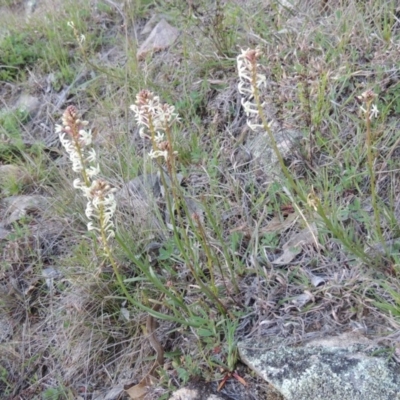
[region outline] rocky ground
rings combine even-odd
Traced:
[[[344,399],[379,392],[374,399],[396,398],[399,350],[399,241],[398,160],[400,99],[399,72],[400,11],[394,2],[256,1],[252,2],[192,1],[185,2],[44,0],[28,1],[5,0],[0,6],[0,368],[0,392],[3,399],[168,399],[176,389],[184,387],[229,399],[312,399],[328,382],[315,380],[318,389],[304,393],[287,385],[287,375],[295,380],[317,367],[309,359],[363,359],[353,363],[366,376],[376,369],[388,368],[384,391],[364,385],[366,377],[339,395]],[[117,209],[114,217],[117,234],[112,246],[126,285],[134,300],[159,312],[157,319],[127,299],[98,240],[86,230],[85,199],[72,187],[75,174],[55,130],[66,108],[75,105],[91,129],[102,177],[116,189]],[[142,136],[130,107],[141,89],[149,89],[175,108],[181,119],[173,131],[178,181],[169,176],[167,168],[148,157],[152,143]],[[259,74],[266,78],[260,89],[263,110],[285,165],[294,181],[287,179],[265,128],[250,129],[258,121],[245,113],[238,86],[237,57],[243,48],[260,48]],[[318,347],[318,355],[306,353],[309,341],[356,335],[362,345]],[[148,378],[157,355],[152,344],[149,320],[155,323],[155,335],[164,352],[163,364]],[[366,120],[365,104],[356,99],[372,89],[377,115]],[[279,361],[276,366],[267,363],[278,354],[275,339],[296,361]],[[262,369],[250,349],[268,358]],[[205,291],[212,287],[222,308]],[[182,195],[180,205],[173,194],[178,190]],[[338,373],[339,387],[348,387]],[[194,214],[199,225],[190,224]]]

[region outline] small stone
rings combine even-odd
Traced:
[[[163,18],[162,17],[160,14],[153,14],[151,18],[149,19],[140,33],[142,35],[147,35],[151,33],[151,32],[159,21]]]
[[[137,58],[140,60],[144,59],[146,55],[150,52],[157,52],[165,49],[172,45],[177,38],[179,34],[179,30],[172,26],[163,18],[154,28],[149,36],[145,41],[140,47],[137,54]]]
[[[15,109],[21,112],[28,113],[30,117],[33,117],[38,111],[40,106],[40,102],[39,98],[32,96],[28,94],[22,94],[15,104]]]
[[[0,165],[0,186],[5,184],[8,182],[12,181],[16,183],[27,184],[31,182],[31,178],[29,174],[19,166],[8,164],[4,165]]]
[[[3,199],[1,203],[2,207],[5,207],[5,211],[2,223],[4,227],[11,226],[11,224],[19,220],[24,217],[30,212],[35,212],[44,213],[48,209],[49,205],[48,199],[43,196],[37,195],[21,195],[17,196],[13,196],[9,197]]]
[[[223,400],[227,397],[222,394],[217,394],[213,393],[208,384],[201,385],[197,383],[196,388],[182,388],[173,393],[169,400]]]

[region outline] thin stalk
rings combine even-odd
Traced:
[[[366,110],[365,114],[366,122],[366,145],[367,149],[368,171],[370,176],[371,194],[372,204],[374,212],[375,222],[376,228],[380,242],[386,247],[381,228],[380,223],[380,215],[375,188],[376,182],[375,178],[375,174],[373,166],[375,158],[374,152],[372,148],[372,142],[371,119],[371,110],[373,99],[366,101]]]
[[[214,292],[207,287],[200,278],[191,262],[186,255],[189,248],[192,255],[192,259],[194,259],[189,238],[185,230],[181,230],[181,232],[186,244],[186,249],[182,245],[182,241],[179,235],[172,211],[172,207],[168,194],[167,197],[167,206],[169,210],[173,227],[173,232],[181,254],[185,257],[187,266],[190,270],[197,283],[205,294],[212,300],[215,302],[220,312],[224,315],[228,315],[233,318],[233,317],[219,299]],[[164,131],[167,137],[168,147],[167,146],[168,154],[167,167],[168,167],[171,179],[172,195],[177,205],[182,205],[188,218],[189,222],[191,222],[191,217],[187,209],[184,198],[182,200],[182,195],[178,189],[178,183],[175,162],[175,156],[173,146],[172,134],[168,122],[164,127]],[[209,262],[212,262],[212,258],[209,250],[207,241],[200,235],[203,239],[204,248],[206,252]],[[165,188],[167,189],[164,172],[161,165],[159,165],[162,182]],[[209,266],[212,282],[212,286],[215,287],[215,281],[211,264]],[[180,213],[178,211],[178,218],[181,219]],[[153,131],[152,138],[155,136]]]
[[[200,217],[196,214],[194,217],[195,221],[196,221],[198,230],[204,244],[205,244],[204,249],[207,258],[208,270],[209,270],[211,279],[212,287],[216,289],[215,282],[215,278],[213,268],[213,258],[211,254],[210,247],[203,227],[200,221]]]

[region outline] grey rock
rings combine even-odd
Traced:
[[[276,166],[278,162],[278,159],[270,142],[269,135],[265,132],[259,132],[246,143],[245,148],[248,152],[252,154],[254,160],[259,161],[264,170],[271,175],[276,170]],[[291,152],[302,136],[300,132],[290,130],[278,129],[274,124],[271,128],[273,131],[275,140],[278,148],[283,158],[286,158]]]
[[[32,17],[31,16],[34,12],[36,8],[38,1],[36,0],[30,0],[26,1],[26,17],[28,18]]]
[[[3,189],[2,186],[8,182],[17,182],[23,184],[28,184],[32,180],[28,173],[24,169],[19,166],[10,164],[6,164],[4,165],[0,165],[0,193]]]
[[[27,113],[32,117],[36,114],[40,107],[41,103],[39,99],[39,98],[32,96],[28,94],[22,94],[19,98],[15,106],[16,110]]]
[[[119,211],[133,215],[131,222],[134,225],[139,225],[143,227],[143,229],[159,230],[160,228],[156,211],[157,207],[156,202],[161,195],[161,183],[157,174],[150,174],[146,175],[141,175],[126,183],[116,194],[116,199]]]
[[[94,400],[115,400],[120,398],[124,391],[124,386],[123,384],[119,384],[113,387],[105,393],[95,393],[94,396]]]
[[[16,260],[23,256],[34,252],[44,258],[56,255],[63,251],[63,243],[64,233],[67,226],[64,220],[58,217],[52,207],[52,199],[39,195],[18,195],[5,198],[0,201],[0,240],[9,239],[17,243],[18,252],[11,251],[12,247],[6,246],[7,252],[2,255],[10,260]],[[23,236],[17,235],[17,238],[8,237],[10,233],[14,232],[18,229],[15,225],[16,221],[19,225],[27,228]],[[27,216],[27,220],[23,219]]]
[[[173,393],[169,400],[223,400],[228,398],[221,393],[215,394],[208,384],[199,384],[195,386],[197,387],[182,388]]]
[[[127,183],[116,193],[116,198],[119,210],[123,211],[127,211],[134,215],[134,219],[133,223],[137,225],[147,226],[149,228],[160,230],[160,226],[157,214],[158,209],[157,200],[169,196],[173,205],[173,200],[171,197],[171,190],[172,182],[166,173],[163,180],[157,172],[157,174],[152,174],[140,175]],[[186,199],[186,201],[189,212],[202,214],[202,207],[194,200]],[[182,174],[177,174],[178,185],[182,183]],[[166,222],[168,223],[170,217],[166,216]],[[162,184],[164,179],[166,187]]]
[[[150,212],[152,204],[161,194],[161,186],[159,177],[155,174],[150,174],[146,175],[141,175],[137,177],[125,184],[123,186],[116,194],[117,205],[126,209],[130,209],[135,212],[146,210],[146,212]]]
[[[0,205],[6,209],[3,219],[0,224],[3,228],[8,226],[24,217],[30,212],[43,212],[47,210],[49,206],[49,200],[43,196],[37,195],[19,195],[8,197],[2,200]]]
[[[199,219],[200,223],[204,224],[204,207],[199,201],[194,198],[189,197],[184,195],[183,199],[186,204],[186,210],[189,216],[193,219],[195,215]],[[165,221],[170,230],[174,229],[173,228],[170,212],[169,214],[168,208],[165,212]],[[178,209],[178,206],[173,198],[171,198],[172,207],[174,211]],[[178,205],[181,206],[183,205]]]
[[[135,178],[127,183],[117,192],[116,197],[119,203],[129,203],[133,200],[147,201],[152,197],[156,197],[160,196],[161,191],[160,186],[160,180],[157,174],[149,174],[147,175],[141,175]]]
[[[390,356],[389,349],[379,348],[370,340],[360,335],[348,333],[339,336],[322,339],[316,339],[300,346],[286,345],[278,339],[267,339],[261,342],[255,339],[250,340],[239,343],[239,353],[243,362],[282,393],[287,400],[389,400],[400,399],[400,366]]]
[[[137,54],[138,59],[141,60],[145,58],[148,53],[153,52],[157,52],[166,49],[172,45],[179,35],[179,30],[172,26],[163,18],[154,28],[148,37],[145,41],[140,47]]]
[[[142,35],[146,35],[150,34],[159,21],[166,18],[166,16],[161,14],[153,14],[150,19],[149,19],[140,33]]]

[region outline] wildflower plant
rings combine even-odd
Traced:
[[[103,253],[112,265],[115,274],[119,285],[129,301],[134,304],[137,304],[129,293],[119,272],[117,263],[113,254],[113,250],[111,240],[115,235],[115,229],[113,218],[116,208],[116,201],[114,195],[116,189],[111,187],[105,180],[97,178],[100,173],[100,169],[95,150],[92,146],[93,139],[91,130],[86,128],[89,123],[81,119],[75,106],[68,106],[62,117],[62,125],[56,125],[56,131],[59,135],[60,140],[66,151],[72,163],[72,167],[73,171],[81,174],[81,177],[74,180],[73,185],[76,189],[80,190],[87,200],[85,213],[89,221],[87,225],[88,231],[94,231],[101,245]]]
[[[302,193],[285,165],[283,157],[277,145],[272,129],[272,121],[268,121],[263,108],[264,104],[262,100],[260,89],[266,87],[266,78],[264,74],[259,73],[259,59],[262,52],[258,49],[248,49],[246,50],[241,50],[241,54],[237,58],[237,67],[239,80],[238,87],[238,91],[242,96],[241,103],[247,117],[247,125],[254,131],[263,130],[267,135],[284,174],[290,184],[291,188],[295,190],[302,198],[303,201],[307,199]]]
[[[380,214],[377,196],[375,187],[376,185],[376,181],[374,169],[375,156],[373,148],[373,142],[374,138],[372,132],[372,128],[371,124],[372,120],[378,118],[379,112],[377,105],[374,102],[377,96],[372,90],[368,90],[355,98],[360,105],[360,109],[361,113],[365,119],[366,133],[366,138],[365,143],[367,155],[368,170],[371,182],[371,195],[372,205],[374,212],[376,232],[380,241],[385,249],[386,247],[381,228]]]
[[[247,117],[247,125],[254,131],[262,130],[267,134],[282,171],[288,183],[288,188],[283,184],[283,190],[293,202],[297,210],[307,226],[310,225],[300,207],[296,202],[294,194],[298,196],[303,205],[308,206],[311,215],[313,210],[319,215],[327,229],[334,234],[336,238],[340,240],[347,249],[367,263],[369,260],[364,250],[355,244],[351,237],[346,235],[343,230],[325,211],[321,201],[312,189],[309,192],[309,196],[305,195],[301,186],[294,178],[285,164],[284,159],[277,145],[272,129],[272,121],[268,121],[263,108],[264,104],[262,100],[261,89],[266,87],[266,77],[259,72],[260,67],[259,60],[262,52],[258,49],[247,49],[241,51],[237,58],[237,66],[239,81],[238,86],[238,90],[242,97],[241,102]]]
[[[168,170],[173,179],[175,174],[175,158],[177,153],[173,148],[172,129],[173,123],[181,121],[178,115],[175,111],[175,107],[161,102],[159,97],[147,90],[142,90],[137,94],[135,104],[129,106],[135,115],[135,119],[140,128],[139,133],[141,137],[150,139],[152,144],[152,149],[149,154],[150,158],[155,159],[162,157],[166,161]]]
[[[275,140],[272,130],[272,121],[268,121],[263,108],[264,104],[262,100],[260,89],[266,87],[267,82],[264,74],[259,73],[259,59],[262,52],[258,49],[248,49],[246,50],[241,50],[241,54],[237,58],[237,65],[239,81],[238,86],[238,91],[242,96],[241,103],[246,114],[247,118],[247,125],[254,131],[263,130],[268,136],[274,151],[284,174],[289,181],[293,189],[298,189],[290,173],[285,166],[284,160]]]
[[[112,240],[115,235],[115,228],[113,218],[116,209],[115,190],[104,180],[97,178],[100,172],[95,150],[91,147],[92,143],[92,132],[86,128],[89,123],[81,119],[75,106],[68,106],[62,117],[62,124],[56,127],[60,140],[67,152],[72,163],[73,171],[80,173],[81,177],[74,180],[73,185],[76,189],[80,190],[87,200],[85,213],[89,221],[87,225],[88,230],[94,232],[102,246],[103,253],[111,264],[119,286],[130,303],[158,318],[169,319],[185,325],[194,326],[198,325],[199,321],[181,319],[182,311],[186,311],[190,316],[190,311],[184,303],[182,298],[172,291],[166,288],[154,272],[132,255],[120,240],[118,242],[129,257],[145,274],[148,280],[179,304],[179,311],[173,307],[175,318],[158,312],[154,309],[145,305],[146,301],[135,300],[129,292],[121,275],[113,251]],[[172,147],[171,124],[179,119],[173,107],[160,103],[158,98],[150,92],[142,91],[138,96],[137,109],[133,107],[137,112],[136,117],[141,122],[142,136],[152,138],[154,158],[159,158],[159,154],[154,152],[161,151],[171,175],[176,178],[173,160],[176,154]],[[224,306],[208,288],[202,283],[195,270],[191,269],[193,273],[204,291],[219,304],[221,311],[225,311]],[[170,140],[164,141],[164,134]],[[174,191],[174,196],[181,197]],[[156,126],[158,131],[153,130]],[[162,178],[165,185],[166,180]]]
[[[163,158],[166,164],[168,173],[172,183],[171,188],[172,194],[173,206],[169,195],[165,195],[169,213],[171,217],[172,229],[181,254],[185,259],[186,263],[197,283],[208,297],[217,304],[217,306],[223,315],[228,313],[225,306],[220,301],[217,296],[218,291],[215,285],[214,275],[211,269],[213,264],[214,258],[210,251],[210,246],[204,234],[204,231],[197,214],[190,215],[185,199],[177,179],[176,157],[178,153],[174,149],[174,143],[172,133],[173,124],[180,121],[179,115],[175,112],[175,107],[165,103],[161,103],[159,97],[147,90],[142,90],[137,94],[135,104],[129,106],[135,115],[135,119],[139,126],[139,135],[150,140],[152,145],[152,149],[149,153],[150,159],[156,159],[158,164],[162,183],[166,189],[166,179],[162,165],[158,158]],[[189,224],[202,246],[208,258],[212,279],[211,289],[203,282],[200,276],[202,272],[198,272],[193,261],[196,258],[193,253],[191,240],[186,229],[180,229],[183,223],[179,210],[181,209],[185,212]],[[175,210],[177,210],[177,218],[180,223],[175,222]]]
[[[67,24],[68,27],[72,29],[76,40],[80,47],[83,52],[84,52],[83,45],[86,40],[86,39],[85,35],[79,33],[73,21],[68,21]]]
[[[99,165],[96,162],[96,151],[91,147],[92,141],[92,135],[91,130],[87,130],[88,121],[81,120],[78,115],[77,109],[73,106],[69,106],[62,115],[62,125],[56,125],[56,131],[59,135],[60,141],[67,152],[72,163],[72,168],[74,172],[82,173],[83,184],[78,177],[74,182],[74,187],[77,188],[89,187],[92,178],[100,173]]]
[[[95,149],[91,147],[92,143],[92,133],[90,129],[86,129],[88,122],[80,119],[77,109],[73,106],[69,106],[65,111],[62,118],[62,124],[56,127],[61,142],[69,156],[72,163],[72,167],[73,171],[81,174],[81,178],[76,178],[73,182],[73,186],[81,191],[87,199],[87,204],[85,213],[89,221],[87,225],[89,231],[96,231],[108,256],[110,252],[109,245],[109,241],[114,235],[114,227],[113,218],[116,208],[116,202],[114,196],[115,189],[102,179],[94,179],[100,174],[100,168],[97,161]]]
[[[101,235],[103,244],[107,244],[111,238],[115,237],[113,217],[116,207],[116,202],[114,197],[114,193],[116,189],[111,187],[108,183],[102,180],[95,180],[87,191],[87,195],[88,201],[85,213],[90,222],[88,224],[88,230],[91,231],[93,230],[97,232]],[[96,222],[97,220],[100,226],[96,226]]]
[[[136,121],[139,127],[139,135],[144,139],[150,139],[152,148],[148,155],[152,159],[157,161],[163,186],[166,187],[166,179],[160,158],[163,158],[166,164],[169,175],[172,181],[172,195],[176,205],[180,204],[180,196],[176,171],[175,158],[177,153],[173,148],[174,146],[172,136],[172,125],[179,120],[179,116],[175,112],[175,108],[165,103],[160,103],[160,98],[148,90],[142,90],[137,94],[135,104],[129,106],[134,113]],[[170,197],[166,196],[168,209],[171,216],[173,215],[173,209]],[[173,228],[175,229],[175,221],[172,219]]]

